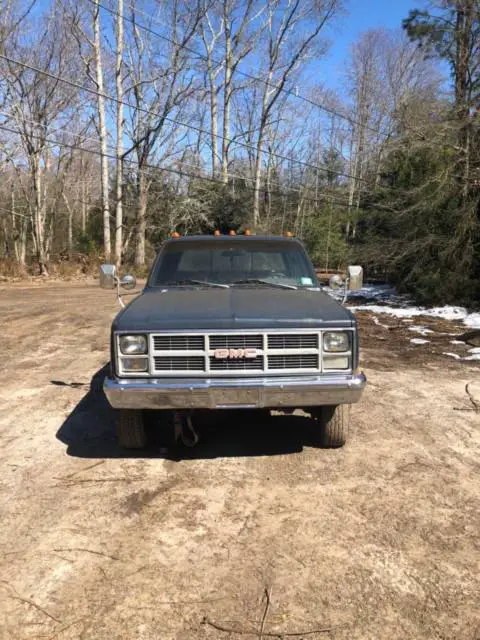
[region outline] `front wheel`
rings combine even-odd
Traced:
[[[126,449],[143,449],[146,445],[146,435],[143,412],[141,410],[119,409],[116,417],[117,439],[119,446]]]
[[[348,438],[349,428],[349,419],[350,405],[342,405],[335,406],[322,406],[319,417],[321,433],[320,436],[321,445],[326,448],[335,448],[342,447],[346,442]]]

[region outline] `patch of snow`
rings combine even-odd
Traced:
[[[466,361],[480,361],[480,348],[475,348],[468,351],[473,352],[471,356],[462,357],[457,354],[449,352],[443,352],[443,355],[451,356],[457,360]]]
[[[468,314],[464,322],[467,326],[480,329],[480,312],[478,312],[474,313]]]
[[[449,352],[442,352],[442,354],[448,356],[452,357],[457,360],[460,360],[461,358],[458,354]]]
[[[421,345],[423,344],[430,343],[430,341],[422,338],[413,338],[409,340],[411,341],[410,342],[417,345]]]
[[[451,339],[450,344],[459,345],[464,345],[467,344],[463,341],[459,340],[452,340]]]
[[[377,314],[387,314],[400,318],[405,322],[411,322],[413,317],[425,316],[461,322],[468,327],[480,329],[480,312],[469,313],[465,307],[449,305],[429,308],[413,305],[408,296],[398,294],[394,288],[389,285],[367,284],[359,290],[349,292],[348,297],[354,303],[356,298],[359,304],[348,305],[352,311],[365,311]]]
[[[419,333],[422,335],[426,335],[434,333],[432,330],[420,325],[413,325],[407,328],[409,329],[407,330]]]
[[[365,311],[377,314],[386,314],[401,318],[410,318],[419,316],[434,317],[447,320],[461,321],[467,326],[475,328],[480,328],[480,313],[473,313],[469,314],[465,308],[450,306],[428,308],[415,306],[396,307],[388,305],[366,304],[354,305],[349,306],[351,311]]]
[[[467,350],[472,354],[480,354],[480,347],[474,347]]]
[[[380,323],[379,319],[375,316],[373,316],[372,321],[378,326],[380,326],[387,329],[389,328],[389,326],[384,324]]]

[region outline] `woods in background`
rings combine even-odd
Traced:
[[[480,172],[478,111],[480,78],[480,2],[476,0],[442,0],[424,11],[413,10],[396,32],[378,29],[365,32],[353,45],[345,65],[342,91],[332,92],[318,76],[318,62],[325,56],[342,14],[340,0],[195,0],[79,0],[37,4],[30,0],[1,0],[0,33],[0,258],[4,267],[13,265],[47,275],[53,261],[94,253],[102,259],[134,265],[141,271],[165,237],[175,230],[187,233],[252,229],[258,233],[296,232],[303,240],[320,268],[341,268],[350,260],[364,264],[369,275],[385,278],[423,301],[474,303],[480,299]]]

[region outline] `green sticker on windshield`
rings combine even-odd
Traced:
[[[304,285],[312,285],[313,283],[312,279],[309,277],[302,277],[301,280],[301,284]]]

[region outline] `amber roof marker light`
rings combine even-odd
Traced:
[[[217,237],[221,235],[221,234],[219,230],[215,230],[214,232],[214,236],[218,236]]]
[[[288,238],[294,237],[294,234],[292,232],[288,231],[287,231],[283,233],[284,237],[290,237]]]
[[[229,232],[229,236],[236,236],[236,232],[234,230],[230,230]]]
[[[247,236],[251,236],[252,234],[250,229],[246,229],[244,232],[244,235]]]
[[[171,238],[180,238],[180,234],[178,232],[174,232],[171,234]]]

